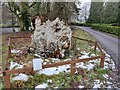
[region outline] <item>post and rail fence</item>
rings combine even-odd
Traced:
[[[96,42],[89,40],[76,37],[73,36],[72,38],[77,38],[75,39],[86,41],[94,44],[95,45],[94,48],[95,51],[97,47],[100,51],[102,53],[99,55],[88,58],[78,59],[73,59],[69,61],[62,61],[50,64],[42,65],[43,70],[44,69],[47,68],[60,66],[70,64],[71,70],[70,69],[70,74],[73,74],[71,75],[75,74],[76,69],[75,64],[80,62],[84,62],[97,59],[100,59],[100,65],[102,69],[104,66],[105,54],[99,44]],[[5,62],[4,68],[3,70],[4,82],[5,88],[9,88],[11,87],[10,82],[10,75],[12,74],[27,73],[25,74],[29,73],[34,74],[33,66],[29,67],[26,67],[18,69],[8,70],[8,65],[9,67],[8,62],[9,58],[12,58],[11,51],[11,39],[20,38],[29,38],[29,39],[32,37],[9,37],[8,44],[7,56]]]

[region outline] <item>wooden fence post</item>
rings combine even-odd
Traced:
[[[9,63],[8,59],[12,57],[11,54],[11,47],[9,45],[8,48],[6,55],[7,53],[6,57],[7,55],[5,63],[5,71],[8,67],[8,61]]]
[[[97,40],[95,43],[94,51],[96,51],[97,44]]]
[[[11,37],[9,37],[8,45],[7,58],[10,58],[11,56]]]
[[[71,63],[71,75],[74,75],[76,70],[75,63]]]
[[[100,66],[103,68],[104,67],[105,55],[102,51],[101,57]]]
[[[8,46],[7,58],[10,58],[11,56],[11,48],[12,47]]]
[[[10,75],[5,75],[4,77],[4,81],[5,87],[6,89],[10,89]]]

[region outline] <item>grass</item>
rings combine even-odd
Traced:
[[[94,51],[94,43],[90,43],[86,41],[80,40],[77,39],[76,42],[76,48],[79,48],[81,52],[82,51],[91,52],[89,53],[93,54],[91,53],[96,54],[100,55],[100,51]],[[94,37],[90,34],[84,31],[85,30],[76,29],[74,30],[75,34],[72,35],[83,39],[85,39],[90,40],[95,42],[96,41]]]
[[[2,53],[0,53],[0,57],[2,57],[2,59],[0,59],[1,62],[2,60],[2,62],[6,59],[6,55],[8,42],[8,37],[11,36],[15,37],[20,36],[29,36],[32,34],[29,32],[21,32],[17,33],[10,33],[2,34]],[[30,41],[25,39],[26,40],[22,39],[17,39],[12,41],[15,42],[13,41],[17,42],[16,45],[15,44],[13,48],[23,46],[29,45],[27,44],[31,42]],[[3,68],[1,66],[3,65],[0,65],[0,68]],[[0,62],[0,64],[1,64],[1,63]]]
[[[29,32],[20,32],[18,33],[10,33],[2,34],[2,54],[0,54],[1,57],[2,55],[2,60],[0,60],[2,63],[6,58],[6,53],[7,49],[8,37],[10,36],[14,36],[12,37],[17,36],[29,36],[32,34]],[[95,45],[93,44],[91,44],[85,41],[77,40],[76,43],[76,46],[74,47],[80,48],[81,51],[91,52],[92,53],[96,53],[90,48]],[[79,29],[77,29],[73,30],[74,35],[73,33],[73,35],[77,37],[90,40],[95,41],[95,39],[88,33],[84,31]],[[14,46],[11,48],[19,48],[25,46],[29,46],[30,42],[30,40],[20,39],[16,39],[11,42],[15,44],[11,46]],[[30,57],[30,55],[27,57],[28,59],[31,58],[33,57]],[[0,68],[2,68],[2,65],[0,65]],[[74,42],[73,40],[73,44],[75,44]],[[89,50],[88,48],[89,46]]]
[[[4,61],[6,57],[7,45],[8,40],[8,36],[29,36],[32,34],[29,32],[21,32],[17,33],[10,33],[2,34],[2,54],[0,54],[2,56],[2,60],[0,61]],[[92,53],[96,53],[90,48],[94,45],[89,43],[88,43],[84,41],[78,40],[76,42],[76,46],[78,49],[79,47],[81,51],[91,52]],[[72,32],[76,32],[73,34],[77,37],[90,40],[95,41],[95,40],[91,35],[84,31],[79,29],[76,29]],[[30,40],[18,39],[12,41],[17,43],[15,44],[14,44],[13,48],[18,48],[19,46],[19,48],[24,46],[28,46],[30,42]],[[30,60],[32,60],[33,56],[32,58],[30,54],[26,59],[23,57],[22,56],[22,61],[23,59],[25,63],[26,61],[26,63]],[[61,78],[64,78],[64,74],[63,73],[63,77],[55,77],[58,78],[61,80]],[[58,85],[56,83],[56,86],[58,86],[61,84],[59,82]],[[10,61],[14,61],[14,59],[10,59]],[[81,76],[76,76],[79,78],[81,78]],[[96,76],[91,76],[91,78],[93,78]],[[66,84],[66,87],[70,85]],[[52,78],[53,80],[54,82],[54,78]]]
[[[9,36],[14,36],[12,37],[17,36],[29,36],[32,34],[29,32],[20,32],[18,33],[12,33],[2,34],[2,54],[0,54],[2,56],[2,60],[1,61],[5,60],[6,56],[7,47],[8,39]],[[95,40],[91,35],[84,31],[79,29],[76,29],[72,32],[75,32],[75,36],[78,37],[91,40],[95,41]],[[19,48],[23,46],[28,46],[30,42],[30,40],[27,40],[27,41],[23,39],[15,39],[17,40],[13,40],[13,42],[17,43],[13,45],[14,47],[12,48],[18,48],[19,46]],[[89,46],[87,42],[79,40],[77,42],[77,47],[78,47],[84,50],[85,48],[86,50],[88,45]]]
[[[81,38],[90,40],[95,41],[95,38],[88,33],[83,30],[79,29],[76,29],[72,32],[75,32],[75,36]]]
[[[17,80],[13,82],[12,81],[12,86],[16,88],[20,87],[18,86],[20,85],[16,85],[19,83],[22,87],[19,88],[33,88],[38,85],[43,83],[47,83],[48,84],[48,88],[50,88],[54,90],[53,87],[66,88],[78,88],[79,85],[84,86],[85,86],[86,90],[88,88],[92,88],[93,84],[94,86],[94,80],[96,79],[100,79],[101,81],[99,82],[104,82],[105,78],[104,79],[103,74],[105,74],[107,70],[102,69],[99,67],[97,67],[96,70],[92,70],[88,71],[84,69],[79,68],[79,70],[82,70],[77,72],[79,73],[74,74],[76,75],[71,75],[67,72],[60,72],[59,74],[55,74],[50,77],[44,74],[36,74],[32,76],[34,77],[29,77],[28,81],[26,83],[24,80],[24,82],[21,80]],[[53,82],[48,82],[48,80],[50,80]]]

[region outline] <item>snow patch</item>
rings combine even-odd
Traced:
[[[45,69],[39,71],[38,73],[43,74],[49,75],[58,74],[61,72],[65,71],[68,72],[67,69],[70,68],[70,65],[64,65],[62,66],[49,68],[45,68]]]
[[[52,83],[52,80],[47,80],[47,82]]]
[[[18,74],[20,75],[14,77],[13,80],[20,80],[27,81],[29,77],[27,75],[20,73],[22,74]]]
[[[16,54],[20,52],[20,50],[13,49],[12,51],[11,49],[11,53]]]
[[[77,50],[80,50],[80,48],[77,48]]]
[[[111,84],[113,83],[108,81],[107,84]]]
[[[78,88],[84,88],[84,86],[78,86]]]
[[[37,90],[41,88],[47,88],[48,86],[48,84],[46,83],[42,83],[44,84],[41,84],[35,87],[35,90]]]
[[[40,58],[41,56],[37,54],[35,54],[33,55]]]
[[[89,56],[89,52],[86,52],[84,51],[80,53],[84,54],[83,55],[79,57],[78,58],[78,59],[89,58],[91,58]]]
[[[95,80],[93,88],[100,88],[100,80]]]
[[[15,62],[11,61],[10,66],[10,70],[12,70],[15,66],[17,70],[18,67],[19,68],[23,68],[23,65],[21,65]]]
[[[85,63],[81,62],[77,64],[76,65],[77,69],[79,67],[85,69],[89,68],[83,64]]]
[[[103,77],[107,79],[108,79],[109,76],[106,74],[104,74]]]
[[[112,88],[110,85],[106,88]]]
[[[87,65],[88,70],[89,70],[93,69],[94,65],[90,63],[91,64]]]

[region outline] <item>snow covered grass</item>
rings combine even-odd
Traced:
[[[77,67],[75,75],[70,75],[70,65],[65,65],[57,67],[49,68],[44,69],[39,71],[34,75],[26,74],[22,74],[22,73],[16,76],[12,75],[14,76],[11,77],[13,81],[12,83],[14,87],[17,81],[17,85],[20,83],[19,80],[23,80],[24,77],[25,81],[21,83],[25,83],[21,86],[23,86],[23,88],[35,88],[35,89],[39,87],[50,88],[74,88],[72,87],[79,88],[106,88],[115,87],[113,83],[112,82],[112,78],[110,77],[110,73],[111,73],[114,68],[115,70],[115,65],[113,61],[110,56],[105,51],[106,56],[105,59],[104,68],[100,68],[100,60],[94,60],[86,62],[77,63],[76,66]],[[77,40],[77,44],[72,52],[72,49],[70,53],[70,54],[69,58],[66,58],[62,60],[63,61],[71,60],[70,57],[75,57],[75,56],[80,59],[90,57],[101,54],[99,53],[101,52],[97,49],[96,53],[93,49],[95,48],[94,47],[92,44],[84,42],[78,41]],[[18,64],[17,59],[10,59],[10,70],[13,69],[21,68],[25,66],[30,66],[25,64],[29,64],[32,65],[32,59],[36,57],[41,58],[37,54],[35,57],[30,55],[26,58],[24,57],[20,58],[23,60],[19,63]],[[56,58],[44,59],[42,58],[43,60],[43,64],[52,63],[62,61],[61,60]],[[93,40],[93,38],[83,31],[80,30],[76,32],[82,35],[77,35],[82,38],[84,38],[82,37],[89,38],[89,40]],[[11,53],[15,53],[13,54],[19,53],[16,51],[18,48]],[[7,48],[4,48],[4,52],[5,54],[5,49]],[[47,76],[50,75],[51,77]],[[6,45],[8,44],[3,44]],[[86,34],[83,34],[84,33]]]
[[[22,74],[18,74],[20,75],[14,77],[13,80],[15,81],[16,80],[20,80],[27,81],[29,77],[27,75],[20,73]]]
[[[115,67],[115,65],[113,61],[107,53],[106,52],[105,67],[106,68],[100,68],[100,60],[94,60],[87,62],[81,62],[76,64],[77,69],[76,70],[76,74],[74,75],[70,75],[70,65],[64,65],[62,66],[49,68],[43,69],[39,71],[34,75],[36,76],[27,75],[26,79],[28,79],[25,83],[25,85],[28,84],[27,86],[29,86],[26,88],[31,88],[31,87],[36,89],[37,88],[43,87],[44,88],[58,88],[56,87],[63,88],[95,88],[108,88],[112,87],[113,89],[113,82],[108,80],[110,77],[112,81],[112,78],[109,75],[111,72]],[[20,74],[17,76],[15,77],[20,78],[15,80],[24,80],[22,79],[24,78],[19,76],[21,76]],[[86,55],[87,58],[88,57],[88,53],[83,52],[84,54],[84,59]],[[57,60],[58,61],[60,60],[52,58],[53,62]],[[45,59],[45,61],[50,61],[47,59]],[[35,83],[31,86],[32,83],[30,82],[32,82]],[[65,59],[66,61],[71,59]],[[48,76],[52,76],[51,78]],[[16,79],[12,79],[14,80]]]
[[[65,72],[63,71],[67,72],[71,72],[66,69],[70,69],[70,65],[64,65],[62,66],[61,66],[49,68],[44,69],[38,72],[40,74],[44,74],[48,75],[59,74],[61,72]]]

